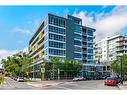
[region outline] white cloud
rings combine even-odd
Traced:
[[[26,52],[28,52],[28,48],[25,48],[21,50],[10,50],[4,49],[0,49],[0,63],[2,59],[6,59],[8,56],[12,56],[12,55],[17,53],[21,51]]]
[[[12,50],[0,49],[0,62],[2,58],[3,59],[7,57],[8,56],[10,56],[18,52],[18,50]]]
[[[24,29],[16,27],[16,29],[15,27],[13,31],[18,33],[22,33],[28,35],[32,35],[32,32],[28,29]]]
[[[95,16],[95,20],[93,16],[94,15],[89,15],[92,14],[87,12],[81,11],[78,13],[75,12],[73,15],[79,17],[83,19],[83,25],[84,25],[95,28],[96,30],[95,34],[96,36],[96,40],[99,40],[105,37],[111,36],[115,34],[117,34],[121,32],[122,32],[123,29],[127,28],[127,7],[120,6],[118,7],[114,7],[112,11],[108,13],[104,13],[103,11],[100,13],[94,13]]]

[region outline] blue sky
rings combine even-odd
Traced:
[[[39,22],[48,14],[46,13],[51,13],[56,14],[61,16],[65,16],[67,12],[68,13],[72,16],[75,11],[77,12],[82,11],[92,12],[91,11],[97,12],[101,12],[103,10],[103,6],[92,6],[94,7],[88,6],[1,6],[0,9],[0,29],[1,33],[0,38],[0,47],[1,49],[16,50],[22,49],[28,46],[28,42],[30,39],[32,35],[33,34],[28,33],[28,34],[24,32],[25,33],[19,33],[15,31],[17,28],[26,31],[35,32],[34,29],[35,31],[37,27]],[[107,7],[105,10],[105,12],[109,12],[113,7]]]
[[[67,14],[73,15],[83,19],[83,25],[84,25],[95,28],[97,31],[95,32],[96,38],[97,39],[99,40],[105,37],[120,33],[126,34],[127,22],[127,7],[125,6],[0,6],[0,58],[9,54],[11,54],[15,52],[15,51],[22,50],[28,47],[28,43],[39,24],[44,18],[47,14],[47,13],[51,13],[56,14],[60,16],[64,16]]]

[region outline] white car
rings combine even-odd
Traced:
[[[24,79],[22,77],[18,77],[17,80],[19,82],[24,82]]]
[[[73,78],[73,81],[81,81],[86,79],[83,77],[79,77],[81,76]]]

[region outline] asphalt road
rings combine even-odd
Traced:
[[[24,89],[28,90],[26,89],[35,90],[33,89],[38,90],[119,90],[119,87],[117,86],[105,86],[103,82],[105,80],[98,80],[82,81],[76,81],[78,82],[69,81],[63,80],[65,81],[42,81],[30,83],[22,82],[18,82],[10,78],[6,78],[4,84],[0,86],[0,89],[11,90],[11,89],[14,90]]]
[[[50,87],[45,87],[42,89],[50,89],[51,90],[52,89],[57,90],[55,89],[68,90],[119,90],[119,87],[117,86],[105,86],[103,82],[105,80],[92,80],[88,81],[82,81],[72,82],[68,82],[62,83],[58,85],[48,86]]]

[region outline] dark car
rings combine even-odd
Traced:
[[[107,77],[105,81],[104,82],[105,85],[115,86],[119,83],[119,79],[115,77]]]

